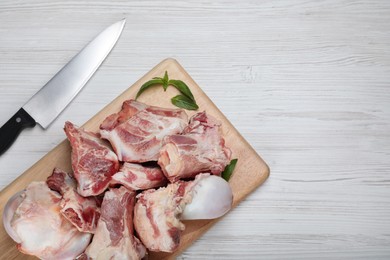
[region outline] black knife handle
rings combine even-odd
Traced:
[[[2,155],[12,144],[16,139],[22,130],[29,127],[34,127],[36,124],[35,120],[22,108],[18,111],[18,112],[3,125],[0,129],[0,155]]]

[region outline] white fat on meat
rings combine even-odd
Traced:
[[[190,123],[184,130],[182,135],[174,135],[166,136],[163,141],[163,146],[160,150],[160,156],[158,162],[169,181],[174,182],[180,179],[188,178],[192,178],[199,173],[204,172],[208,172],[215,175],[220,175],[230,161],[231,155],[231,150],[225,146],[225,141],[221,134],[221,124],[214,118],[205,112],[201,112],[196,114],[190,119]]]
[[[138,162],[157,161],[159,156],[159,151],[162,145],[162,140],[166,135],[180,134],[188,123],[188,118],[186,113],[181,109],[171,109],[152,106],[147,105],[134,100],[128,100],[123,103],[121,111],[106,118],[100,127],[100,132],[101,136],[109,141],[114,149],[120,161],[131,162]]]
[[[26,189],[23,195],[24,199],[16,210],[11,221],[11,226],[21,240],[16,247],[23,253],[36,256],[42,259],[73,259],[82,253],[88,245],[92,234],[79,232],[60,212],[61,208],[60,206],[61,196],[56,192],[50,190],[45,182],[32,182]]]
[[[135,192],[129,190],[122,186],[119,188],[112,188],[105,193],[101,209],[101,214],[95,234],[91,243],[86,250],[85,253],[88,257],[95,260],[118,259],[127,259],[131,260],[142,259],[146,254],[146,249],[138,239],[134,236],[133,219],[133,212],[135,200]]]
[[[121,167],[118,173],[114,174],[112,178],[111,184],[120,184],[125,186],[126,188],[134,190],[144,190],[163,186],[167,183],[167,179],[159,167],[148,167],[138,164],[125,162]]]
[[[65,218],[67,218],[79,231],[84,232],[94,233],[96,228],[97,223],[100,216],[100,202],[98,197],[83,197],[77,193],[77,184],[75,179],[69,174],[55,167],[52,174],[47,178],[46,182],[49,188],[60,193],[62,197],[60,202],[61,212]]]
[[[117,172],[119,168],[119,163],[116,154],[110,149],[109,145],[96,134],[77,127],[70,122],[65,122],[65,131],[72,148],[72,156],[71,154],[73,172],[78,184],[77,190],[79,194],[85,197],[98,195],[104,192],[107,188],[111,180],[111,176]]]

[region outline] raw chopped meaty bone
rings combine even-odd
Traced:
[[[97,223],[100,216],[100,200],[96,197],[83,197],[77,193],[77,184],[75,180],[72,176],[65,172],[57,168],[55,168],[51,176],[47,178],[46,182],[49,188],[60,193],[62,197],[60,204],[61,208],[61,212],[63,216],[69,220],[79,231],[84,232],[94,233],[96,228]]]
[[[101,216],[99,220],[97,229],[92,242],[85,252],[87,256],[94,260],[119,259],[129,259],[133,260],[143,258],[146,254],[146,249],[138,239],[134,236],[133,221],[133,212],[135,200],[135,192],[128,190],[123,186],[117,189],[112,188],[105,193],[101,209]]]
[[[134,226],[142,242],[149,250],[154,251],[172,252],[176,250],[180,243],[180,234],[185,228],[184,224],[179,221],[178,216],[182,211],[180,205],[183,199],[187,183],[183,182],[171,183],[167,187],[159,188],[158,190],[150,189],[143,192],[137,196],[137,202],[135,206],[134,217]]]
[[[158,163],[161,167],[164,173],[171,182],[186,178],[191,178],[201,172],[209,172],[215,175],[220,175],[226,166],[230,162],[231,150],[225,146],[225,142],[221,134],[220,123],[214,118],[205,112],[201,112],[196,114],[190,119],[190,123],[184,130],[182,135],[174,135],[166,136],[163,141],[164,145],[160,151],[160,156]]]
[[[178,109],[170,109],[151,106],[144,104],[134,100],[128,100],[123,103],[121,111],[106,118],[100,127],[100,131],[102,138],[109,140],[117,155],[120,161],[133,162],[137,162],[158,161],[159,151],[162,145],[163,136],[177,134],[181,133],[188,123],[188,118],[184,110]]]
[[[158,189],[151,189],[144,191],[137,196],[137,202],[134,211],[134,226],[142,242],[149,250],[154,251],[172,252],[176,250],[180,244],[180,240],[181,234],[185,227],[180,218],[187,204],[191,203],[195,192],[198,192],[195,188],[200,181],[211,175],[207,174],[198,174],[194,181],[179,181]]]
[[[125,162],[121,167],[118,173],[114,174],[112,178],[111,184],[120,184],[125,186],[126,188],[134,190],[144,190],[158,187],[163,186],[167,183],[167,179],[159,167],[146,167],[139,164]]]
[[[109,145],[96,134],[77,127],[70,122],[65,122],[65,131],[72,147],[72,167],[74,172],[74,176],[78,183],[77,192],[84,197],[98,195],[104,192],[107,188],[111,180],[111,176],[117,172],[119,167],[118,159],[114,152],[110,149]]]
[[[22,242],[16,246],[22,252],[26,254],[34,255],[42,259],[73,259],[84,251],[91,239],[91,234],[79,232],[68,220],[64,218],[60,212],[60,206],[61,196],[56,192],[50,190],[45,182],[32,182],[26,189],[24,193],[24,199],[17,209],[11,222],[11,226],[16,232]]]

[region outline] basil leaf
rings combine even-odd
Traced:
[[[232,160],[231,160],[230,164],[226,166],[224,170],[221,175],[221,177],[227,181],[229,181],[229,179],[230,179],[235,168],[236,164],[238,160],[239,159],[234,159]]]
[[[192,93],[189,88],[183,81],[179,80],[170,79],[168,83],[169,84],[173,86],[177,89],[184,95],[190,99],[195,103],[197,103],[196,102]]]
[[[167,87],[168,89],[169,83],[168,83],[169,81],[168,74],[166,70],[163,79],[162,77],[164,91],[166,91]]]
[[[142,85],[138,92],[137,92],[135,100],[136,99],[143,93],[141,92],[143,92],[148,88],[155,85],[163,84],[161,79],[155,78],[153,79],[149,81],[148,81]]]
[[[182,94],[176,96],[171,99],[171,101],[175,106],[189,110],[196,110],[199,108],[192,93],[187,85],[183,81],[179,80],[170,80],[166,70],[163,77],[155,77],[151,80],[143,84],[137,93],[135,99],[136,99],[148,88],[155,85],[162,85],[165,92],[170,85],[174,86]]]
[[[196,110],[199,108],[198,106],[194,101],[183,95],[177,95],[171,99],[172,104],[176,105],[175,106],[189,110]]]

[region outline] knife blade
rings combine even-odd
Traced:
[[[25,104],[0,128],[0,155],[4,153],[13,143],[23,129],[33,127],[38,123],[42,128],[46,129],[58,116],[74,98],[95,72],[110,52],[114,46],[122,32],[126,20],[124,19],[111,25],[100,33],[77,54],[58,72]]]

